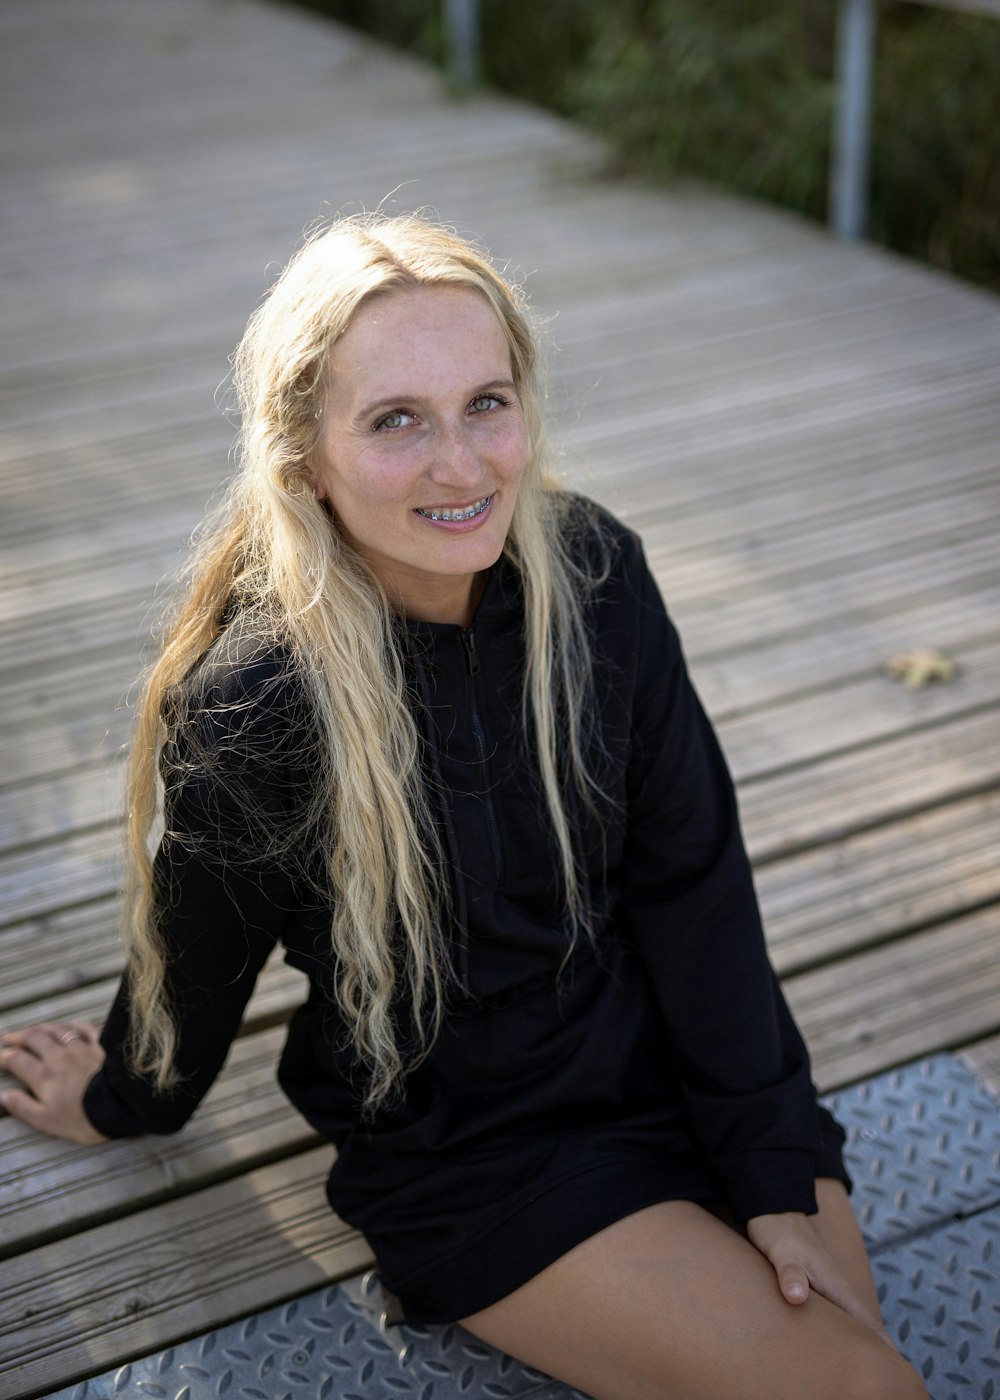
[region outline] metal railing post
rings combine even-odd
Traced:
[[[871,101],[876,12],[876,0],[840,0],[837,37],[837,110],[834,134],[830,197],[830,221],[835,231],[844,239],[858,239],[864,235],[867,223]]]
[[[469,89],[478,81],[480,74],[480,32],[478,0],[444,0],[444,20],[447,49],[447,68],[453,84],[458,89]]]

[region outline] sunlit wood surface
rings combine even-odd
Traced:
[[[827,1089],[944,1048],[966,1048],[983,1073],[998,1073],[1000,1018],[1000,545],[1000,303],[985,294],[867,247],[845,247],[796,218],[695,188],[653,194],[606,178],[593,143],[559,120],[493,96],[455,105],[430,69],[294,10],[230,0],[8,0],[0,9],[2,196],[0,391],[3,509],[0,1022],[104,1014],[120,965],[115,929],[120,753],[128,728],[127,701],[162,581],[225,472],[233,428],[214,401],[247,314],[306,223],[330,210],[428,205],[523,271],[552,340],[553,398],[568,477],[640,528],[738,780],[774,957],[813,1051],[818,1084]],[[278,961],[265,973],[224,1076],[182,1135],[84,1150],[39,1139],[8,1118],[0,1122],[0,1393],[39,1395],[363,1266],[367,1249],[328,1212],[320,1186],[329,1156],[282,1099],[272,1078],[283,1022],[302,989]],[[911,691],[885,673],[890,657],[936,647],[957,664],[954,679]]]

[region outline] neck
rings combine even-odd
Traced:
[[[486,584],[489,571],[485,570],[465,578],[433,580],[422,580],[419,587],[401,587],[402,580],[397,580],[395,590],[390,590],[390,597],[395,593],[396,606],[404,617],[411,620],[456,625],[465,629],[471,625]]]

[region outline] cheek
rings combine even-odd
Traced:
[[[413,454],[397,451],[385,453],[372,449],[355,455],[349,460],[342,460],[340,468],[329,481],[330,496],[335,506],[339,495],[345,510],[352,502],[362,506],[387,504],[405,499],[421,469]]]
[[[408,478],[408,474],[400,470],[397,463],[394,467],[367,471],[355,478],[353,483],[354,493],[359,499],[376,503],[391,503],[406,496]]]
[[[524,423],[513,424],[499,437],[495,445],[495,453],[506,477],[515,478],[520,477],[526,463],[528,448],[528,434]]]

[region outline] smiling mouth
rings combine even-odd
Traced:
[[[493,497],[489,494],[467,506],[452,508],[441,507],[425,508],[416,508],[414,512],[425,518],[436,521],[462,521],[471,519],[483,513],[491,503]]]

